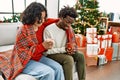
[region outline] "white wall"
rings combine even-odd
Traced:
[[[48,17],[55,18],[59,17],[58,16],[58,0],[47,0],[47,7],[48,13]]]
[[[99,7],[100,11],[109,13],[112,12],[116,13],[120,13],[120,7],[119,9],[120,5],[120,0],[98,0],[99,4]]]
[[[68,6],[72,7],[76,4],[77,0],[60,0],[60,9],[64,7],[65,6],[70,5]]]
[[[58,0],[47,0],[47,7],[48,13],[48,17],[57,18],[58,16],[58,10],[59,12],[58,7]],[[75,4],[77,0],[59,0],[60,4],[59,2],[59,9],[63,8],[65,6],[70,5],[68,6],[73,7]]]

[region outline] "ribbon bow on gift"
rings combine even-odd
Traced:
[[[99,35],[98,39],[100,42],[100,49],[102,46],[102,41],[104,40],[102,36],[103,35]]]

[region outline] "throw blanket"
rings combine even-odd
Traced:
[[[20,74],[25,67],[28,62],[31,58],[34,52],[35,48],[38,43],[35,32],[34,31],[32,26],[25,25],[21,27],[24,29],[19,29],[18,32],[15,45],[13,50],[8,51],[4,52],[0,52],[0,71],[4,74],[7,79],[8,80],[12,80],[19,74]],[[40,26],[43,26],[44,27],[43,30],[44,32],[44,29],[46,26],[54,22],[58,21],[58,19],[50,19],[50,18],[46,20],[47,21]],[[43,33],[42,31],[41,33]]]
[[[37,39],[35,33],[33,29],[34,28],[27,25],[26,25],[21,27],[24,29],[19,29],[17,36],[15,45],[13,51],[9,52],[9,51],[4,53],[0,53],[0,69],[3,73],[7,79],[8,80],[12,80],[23,70],[25,66],[31,58],[31,57],[34,52],[35,47],[37,43]]]

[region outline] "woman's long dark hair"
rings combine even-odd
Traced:
[[[23,12],[21,15],[21,21],[23,24],[32,25],[36,22],[37,19],[39,24],[40,22],[38,21],[41,21],[41,16],[42,14],[41,13],[45,11],[46,15],[45,19],[47,16],[47,11],[44,5],[40,3],[34,2],[32,2]]]

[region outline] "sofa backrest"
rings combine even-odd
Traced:
[[[0,23],[0,46],[12,44],[14,44],[17,30],[18,27],[22,25],[21,23]]]

